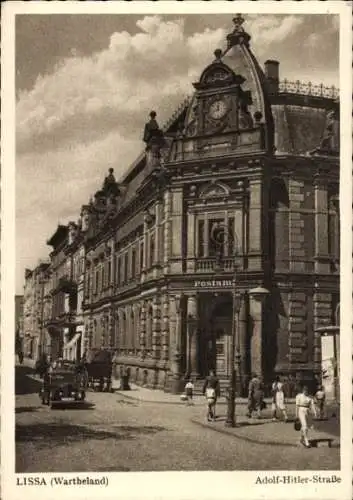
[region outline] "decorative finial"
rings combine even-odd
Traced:
[[[234,31],[237,32],[243,32],[244,30],[244,28],[242,26],[245,21],[245,20],[239,12],[233,19],[234,27]]]
[[[149,115],[153,120],[156,116],[156,112],[152,110]]]
[[[248,46],[251,38],[249,34],[245,32],[245,31],[242,25],[246,21],[241,14],[237,14],[233,19],[234,28],[232,32],[227,37],[228,45],[228,49],[236,45],[244,45]]]
[[[222,54],[222,50],[221,49],[217,49],[214,51],[214,55],[217,61],[219,61],[221,58]]]

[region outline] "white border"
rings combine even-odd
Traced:
[[[351,60],[352,32],[351,2],[320,1],[289,2],[259,1],[255,2],[241,1],[234,2],[224,1],[176,1],[160,2],[139,1],[123,2],[9,2],[2,5],[2,125],[1,129],[2,159],[1,199],[2,203],[1,224],[2,231],[1,250],[1,330],[3,350],[1,354],[2,410],[2,495],[5,500],[26,498],[53,499],[64,494],[66,498],[82,498],[163,499],[251,499],[269,498],[278,499],[288,498],[351,499],[352,429],[351,420],[352,362],[352,186],[351,99],[352,83]],[[181,472],[130,473],[108,474],[110,484],[108,489],[99,487],[54,489],[43,487],[16,488],[14,469],[14,362],[14,344],[15,246],[14,188],[15,184],[15,132],[14,15],[19,14],[53,14],[57,13],[98,14],[116,13],[127,14],[193,14],[201,12],[205,14],[264,13],[282,14],[286,13],[299,14],[340,14],[341,161],[341,181],[340,188],[342,235],[341,252],[341,375],[341,406],[342,410],[341,469],[342,484],[338,485],[318,485],[309,489],[303,485],[277,486],[254,486],[257,472],[197,472],[193,473]],[[53,474],[43,474],[47,479]],[[272,471],[268,475],[277,474]]]

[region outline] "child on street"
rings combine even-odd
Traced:
[[[315,402],[318,409],[319,417],[321,419],[323,419],[325,415],[325,399],[326,395],[325,394],[324,387],[320,385],[315,395]]]
[[[186,384],[185,387],[185,392],[187,405],[193,405],[193,397],[194,385],[192,381],[192,379],[189,379]]]

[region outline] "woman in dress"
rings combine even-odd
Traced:
[[[256,411],[257,418],[261,418],[261,410],[263,409],[264,393],[264,388],[263,383],[261,378],[256,375],[258,374],[253,374],[252,378],[249,384],[248,403],[248,411],[247,416],[251,418],[253,412]]]
[[[275,403],[276,409],[278,413],[283,415],[285,423],[286,421],[287,423],[288,418],[286,409],[284,391],[283,390],[283,385],[280,381],[277,384],[277,389],[275,395]]]
[[[307,386],[303,386],[301,393],[297,394],[296,399],[296,418],[300,419],[301,427],[301,436],[300,443],[304,445],[306,448],[310,448],[310,444],[308,438],[308,419],[311,412],[316,418],[316,410],[313,398],[309,396]]]

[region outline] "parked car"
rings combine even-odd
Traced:
[[[52,406],[65,403],[84,403],[86,395],[87,375],[84,369],[75,363],[70,361],[59,360],[52,363],[49,368],[43,379],[43,385],[40,394],[42,404],[46,404]]]

